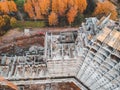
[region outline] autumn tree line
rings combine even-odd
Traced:
[[[111,19],[116,19],[117,17],[117,13],[116,8],[112,3],[107,0],[106,0],[103,2],[98,2],[95,0],[26,0],[24,5],[24,9],[27,14],[28,14],[31,19],[38,20],[47,19],[47,22],[48,20],[50,26],[61,25],[61,24],[68,25],[79,24],[81,20],[85,15],[83,14],[87,13],[85,14],[90,14],[90,12],[92,16],[96,16],[96,15],[98,16],[107,15],[112,12]],[[89,5],[90,3],[91,5],[91,6]],[[94,8],[91,8],[92,7]]]
[[[117,17],[117,13],[115,5],[108,0],[103,0],[105,1],[101,2],[97,0],[1,0],[0,3],[0,32],[2,28],[3,30],[8,29],[13,26],[15,22],[16,23],[17,20],[26,20],[41,21],[39,20],[45,21],[48,26],[71,26],[80,25],[80,24],[84,19],[85,17],[92,16],[102,17],[103,15],[107,15],[111,13],[111,19],[114,19],[114,21]]]

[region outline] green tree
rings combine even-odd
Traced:
[[[24,17],[27,18],[26,16],[27,16],[25,12],[24,11],[24,6],[25,0],[14,0],[16,4],[18,9],[17,16],[18,19],[24,21]]]
[[[80,13],[77,13],[77,16],[76,16],[74,21],[71,26],[80,26],[84,19],[84,15]]]
[[[17,5],[17,6],[22,8],[24,6],[25,0],[14,0]]]
[[[97,5],[97,0],[87,0],[88,5],[87,6],[86,10],[85,10],[84,14],[91,15],[94,11]]]

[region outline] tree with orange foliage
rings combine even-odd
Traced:
[[[117,17],[117,13],[116,6],[109,1],[107,0],[103,2],[99,2],[97,3],[97,7],[96,7],[94,12],[93,15],[96,16],[96,15],[99,16],[107,15],[111,13],[111,17],[110,18],[115,20]]]
[[[14,1],[12,0],[11,1],[7,1],[8,3],[8,7],[10,12],[17,12],[17,7]]]
[[[66,10],[67,10],[68,0],[52,0],[52,11],[57,13],[61,16],[64,15]]]
[[[34,18],[35,17],[34,12],[34,10],[32,6],[32,1],[31,0],[27,0],[25,4],[24,3],[24,8],[25,12],[27,12],[30,18]]]
[[[52,11],[53,11],[60,14],[61,15],[65,14],[65,11],[72,7],[77,7],[77,9],[78,9],[80,13],[84,13],[82,12],[86,9],[87,5],[87,1],[85,0],[52,0]]]
[[[50,7],[50,0],[39,0],[39,4],[41,13],[44,15],[48,15]]]
[[[53,11],[59,15],[59,17],[63,17],[67,15],[68,18],[67,18],[70,25],[73,21],[74,23],[74,19],[77,14],[78,11],[81,15],[83,13],[87,6],[87,1],[85,0],[52,0],[52,11]],[[73,12],[73,16],[72,14]],[[67,13],[69,14],[66,14]]]
[[[17,11],[17,7],[13,0],[8,0],[10,1],[6,0],[5,1],[1,1],[0,4],[0,11],[3,13],[7,14],[11,12],[16,12]]]
[[[71,26],[72,21],[73,23],[76,16],[78,11],[77,8],[78,7],[70,7],[72,8],[68,11],[67,16],[68,21]]]
[[[4,2],[0,2],[0,11],[4,13],[9,13],[9,10],[7,1],[2,1]]]
[[[58,11],[60,16],[61,14],[61,16],[65,14],[66,10],[68,9],[67,4],[68,6],[68,0],[58,0]]]
[[[30,18],[35,19],[43,19],[45,15],[48,15],[48,13],[50,5],[50,0],[26,0],[26,4],[25,2],[24,7],[25,12],[27,12]]]
[[[69,8],[74,6],[75,4],[75,0],[69,0],[68,5]]]
[[[87,5],[87,1],[85,0],[69,0],[68,5],[70,7],[74,7],[74,6],[78,8],[76,9],[78,9],[80,13],[84,13],[82,12],[86,9]]]
[[[56,13],[55,12],[51,12],[51,13],[48,18],[49,22],[49,25],[53,26],[52,25],[54,26],[58,24],[58,17]]]
[[[79,12],[82,13],[83,13],[87,6],[87,1],[85,0],[75,0],[75,6],[77,6]]]
[[[52,0],[52,11],[56,13],[58,13],[58,1],[56,0]]]
[[[87,1],[85,0],[69,0],[68,5],[68,7],[71,9],[68,11],[67,18],[70,25],[73,21],[74,23],[75,18],[77,15],[77,14],[82,14],[86,8],[87,6]],[[78,16],[82,16],[80,15],[78,15]],[[77,17],[79,18],[81,17]]]
[[[33,19],[45,19],[47,17],[49,21],[50,22],[52,21],[50,20],[49,19],[49,17],[54,15],[55,16],[59,17],[59,18],[60,23],[63,19],[65,22],[66,23],[69,23],[65,21],[67,21],[67,19],[69,19],[68,20],[70,24],[75,21],[74,20],[74,19],[77,14],[77,13],[82,14],[86,8],[87,6],[87,1],[85,0],[26,0],[25,5],[24,3],[24,8],[25,12],[27,12],[30,18]],[[51,18],[53,19],[52,16]],[[57,22],[58,24],[58,19]],[[65,18],[67,17],[69,18]],[[50,6],[51,5],[53,6]]]

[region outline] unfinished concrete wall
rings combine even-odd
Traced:
[[[83,58],[85,58],[83,63],[78,73],[77,78],[82,82],[88,87],[92,90],[119,90],[120,88],[120,68],[119,70],[120,66],[120,52],[111,47],[106,44],[101,42],[102,41],[97,40],[94,42],[92,42],[92,45],[87,45],[85,49],[84,47],[84,53]]]

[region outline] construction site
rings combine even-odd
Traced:
[[[100,20],[95,17],[86,18],[86,21],[82,23],[80,27],[79,28],[74,30],[60,31],[46,31],[32,34],[30,31],[26,34],[22,36],[22,38],[19,37],[15,38],[9,43],[4,42],[4,45],[0,45],[0,76],[3,77],[0,81],[0,90],[120,90],[120,21],[114,21],[110,19],[110,15],[101,18]],[[21,42],[22,39],[25,42]]]

